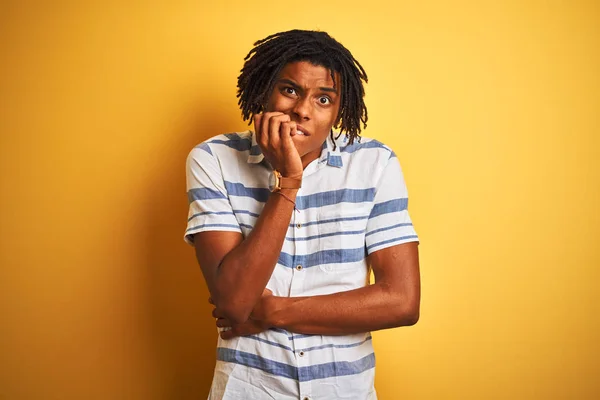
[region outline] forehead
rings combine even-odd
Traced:
[[[334,87],[334,83],[329,69],[322,66],[313,64],[307,61],[299,61],[286,64],[282,69],[278,77],[280,79],[289,79],[294,81],[303,86],[309,87],[314,86],[321,86]],[[339,73],[335,72],[334,73],[336,85],[340,81]]]

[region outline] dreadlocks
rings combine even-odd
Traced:
[[[349,140],[351,145],[357,137],[360,142],[361,122],[365,129],[368,118],[367,110],[364,100],[364,91],[363,82],[369,82],[366,73],[361,65],[346,48],[325,32],[315,31],[292,30],[276,33],[254,43],[254,47],[244,59],[245,63],[238,78],[238,104],[241,108],[243,120],[250,120],[254,114],[262,112],[274,87],[277,78],[281,70],[289,63],[300,61],[308,61],[315,65],[329,69],[335,88],[336,84],[334,73],[338,72],[342,83],[339,113],[336,123]]]

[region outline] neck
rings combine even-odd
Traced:
[[[320,156],[321,152],[321,147],[319,147],[319,148],[309,153],[308,153],[301,157],[302,164],[304,169],[313,161],[317,159]]]

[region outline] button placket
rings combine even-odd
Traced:
[[[308,382],[300,382],[300,399],[305,400],[311,400],[310,394],[312,390],[312,385]]]
[[[307,252],[307,241],[297,239],[303,236],[297,227],[303,224],[302,216],[295,213],[292,229],[294,236],[294,246],[295,252],[293,258],[293,262],[292,266],[293,270],[292,277],[293,275],[292,282],[290,289],[290,296],[297,296],[302,295],[304,288],[304,280],[307,272],[305,269],[304,260],[304,256]]]
[[[310,272],[305,264],[306,260],[305,256],[308,252],[308,241],[304,240],[295,240],[295,252],[292,265],[293,271],[293,278],[290,296],[296,296],[303,295],[304,289],[304,281],[306,277]],[[307,352],[300,350],[296,350],[297,347],[302,348],[306,348],[303,340],[294,339],[293,343],[293,347],[295,355],[295,363],[298,368],[302,368],[308,365],[310,360]],[[307,229],[304,225],[308,220],[308,214],[304,214],[302,221],[299,214],[295,216],[294,230],[295,238],[305,237],[307,234]],[[304,400],[311,400],[311,383],[300,379],[299,386],[299,399]]]

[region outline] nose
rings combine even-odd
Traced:
[[[309,120],[310,118],[310,107],[309,100],[307,97],[303,97],[298,99],[294,106],[292,110],[295,116],[299,118],[300,120],[305,121]]]

